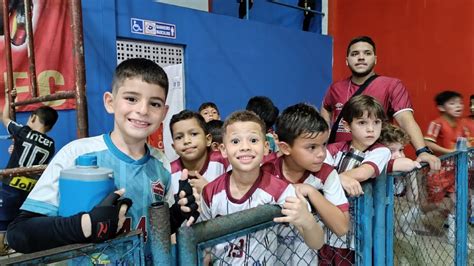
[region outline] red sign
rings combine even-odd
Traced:
[[[33,17],[32,15],[34,37],[36,70],[38,89],[38,96],[50,95],[56,92],[74,90],[75,79],[74,77],[72,48],[73,44],[71,28],[70,12],[66,1],[54,0],[34,0],[32,5]],[[31,98],[31,84],[28,75],[28,55],[26,39],[26,33],[25,16],[23,0],[10,0],[9,5],[11,41],[13,70],[13,83],[17,91],[17,101],[22,101]],[[1,74],[0,79],[0,104],[2,107],[4,102],[5,84],[7,74],[5,56],[5,42],[2,29],[0,40],[0,57],[3,61],[0,65]],[[35,104],[21,107],[16,110],[23,111],[33,110],[43,104],[48,105],[56,109],[75,109],[75,99],[67,99]]]

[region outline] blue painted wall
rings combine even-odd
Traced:
[[[292,29],[298,30],[302,29],[302,23],[304,16],[301,10],[273,3],[268,0],[255,0],[252,8],[249,12],[249,20],[286,27]],[[211,13],[220,14],[238,18],[239,0],[212,0]],[[312,20],[308,31],[316,33],[321,33],[321,27],[322,15],[315,15]],[[298,0],[276,0],[276,2],[294,6],[298,6]],[[316,0],[316,11],[321,12],[321,0]]]
[[[116,65],[116,39],[121,38],[177,44],[185,46],[185,73],[186,107],[196,110],[203,101],[214,101],[219,107],[223,117],[235,110],[244,108],[248,99],[256,95],[270,96],[281,110],[288,105],[303,101],[312,103],[319,106],[325,91],[331,82],[332,70],[332,39],[329,37],[251,20],[245,21],[225,15],[218,15],[154,2],[147,0],[98,0],[96,1],[83,1],[83,18],[89,124],[89,132],[91,136],[110,131],[113,127],[113,117],[105,112],[102,100],[103,93],[110,88],[113,71]],[[168,39],[134,34],[130,32],[130,17],[159,21],[177,25],[177,39]],[[51,133],[60,147],[76,136],[75,111],[61,111],[59,123]],[[6,150],[8,146],[6,141],[0,141],[0,150]],[[0,165],[5,165],[9,156],[1,156]]]

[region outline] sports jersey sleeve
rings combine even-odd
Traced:
[[[349,204],[341,184],[339,176],[336,170],[332,169],[328,174],[324,183],[323,188],[324,196],[325,198],[344,212],[349,211]]]
[[[396,79],[394,82],[393,87],[390,91],[389,89],[390,95],[390,108],[389,113],[393,113],[393,116],[395,116],[399,113],[405,111],[413,111],[411,102],[408,91],[404,85],[400,80]]]
[[[21,210],[32,212],[49,216],[58,216],[59,196],[59,178],[61,170],[74,167],[76,158],[80,155],[87,153],[94,149],[103,145],[100,141],[101,137],[94,137],[92,138],[85,138],[74,141],[64,146],[50,162],[33,189],[23,204]]]
[[[365,156],[363,162],[362,160],[361,165],[365,164],[369,165],[374,168],[375,172],[373,177],[376,176],[380,175],[380,174],[387,165],[391,157],[391,153],[389,149],[386,147],[382,145],[375,145],[377,146],[370,150],[365,152]]]
[[[441,133],[442,125],[435,120],[433,121],[431,121],[425,134],[424,139],[432,142],[437,143],[438,138],[439,138]]]
[[[12,135],[16,135],[20,130],[20,129],[24,126],[20,124],[12,120],[11,120],[8,125],[7,127],[8,133]]]
[[[335,89],[334,84],[331,84],[331,85],[326,92],[326,93],[323,99],[322,106],[325,109],[330,112],[333,112],[333,106],[335,102],[335,96],[334,98]]]

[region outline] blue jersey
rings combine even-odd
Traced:
[[[137,229],[142,229],[146,238],[146,234],[149,227],[148,214],[148,208],[152,203],[166,201],[171,205],[173,201],[170,177],[170,166],[162,153],[155,149],[147,146],[146,153],[141,159],[135,160],[119,150],[113,143],[109,135],[105,134],[100,136],[75,140],[62,148],[52,160],[20,209],[49,216],[58,216],[59,197],[58,184],[61,170],[75,167],[75,158],[81,155],[96,155],[98,166],[112,169],[116,188],[126,188],[125,196],[133,200],[133,204],[127,215],[129,216],[124,225],[125,231]],[[145,253],[149,258],[150,252],[150,246],[148,241]]]

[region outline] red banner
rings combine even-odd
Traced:
[[[73,56],[72,51],[73,46],[70,15],[67,2],[63,0],[32,0],[34,42],[35,48],[36,73],[38,85],[38,96],[50,95],[56,92],[74,90]],[[28,72],[29,65],[26,38],[25,14],[23,0],[10,0],[9,5],[11,41],[13,70],[13,83],[17,90],[17,101],[22,101],[31,98],[31,85]],[[4,61],[0,63],[0,71],[4,74],[0,76],[0,106],[4,105],[5,81],[7,76],[5,52],[5,42],[2,29],[0,39],[0,58]],[[75,99],[67,99],[29,105],[20,107],[18,111],[27,111],[35,109],[43,104],[48,105],[56,109],[75,109]]]

